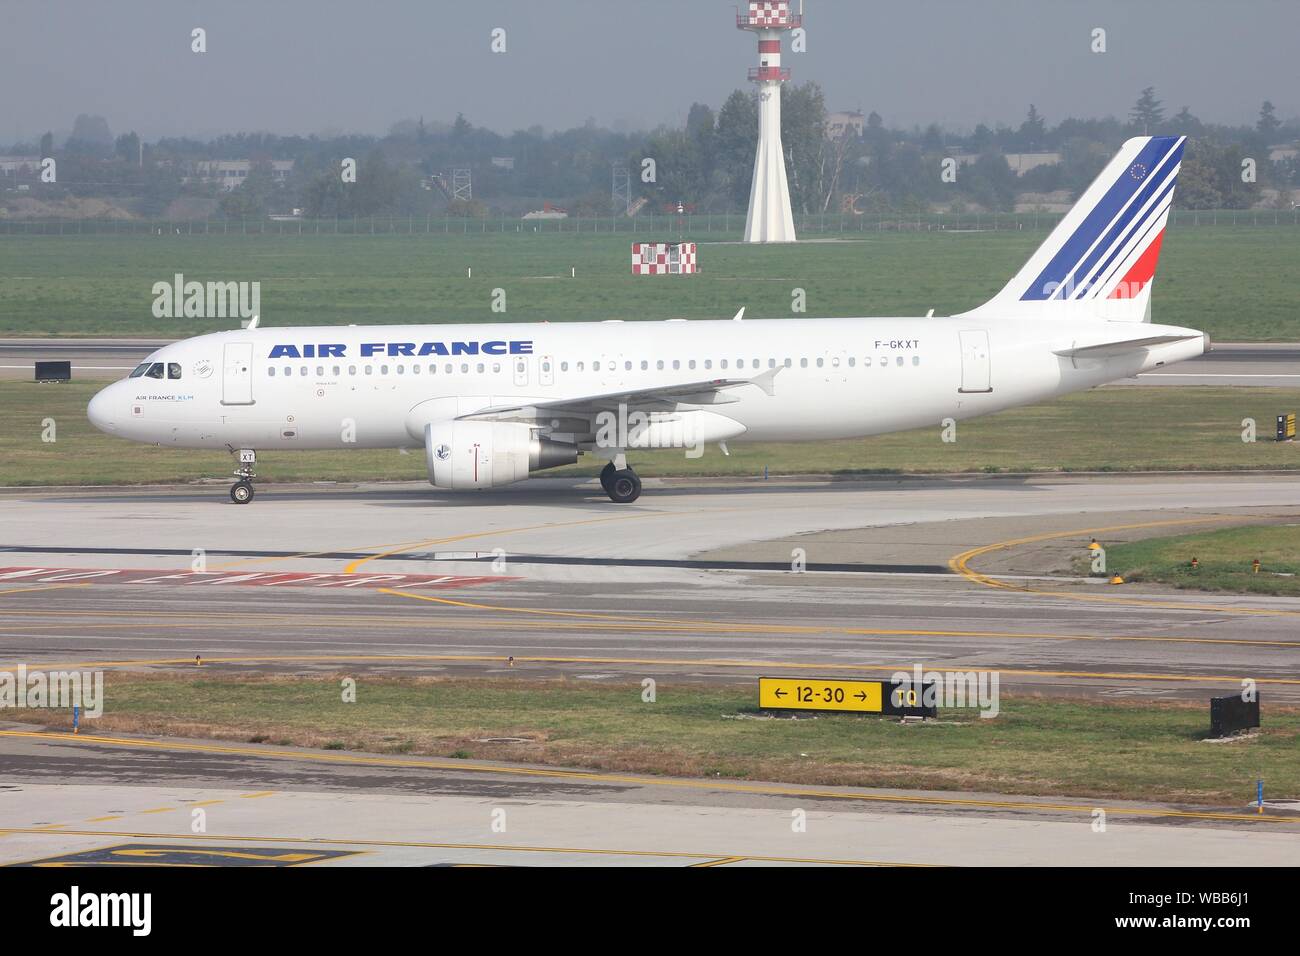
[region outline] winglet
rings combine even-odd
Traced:
[[[257,328],[259,323],[260,315],[254,315],[248,322],[245,328],[251,330]]]
[[[745,311],[745,307],[741,307],[738,311],[733,318],[733,321],[739,322],[743,320],[743,316]]]

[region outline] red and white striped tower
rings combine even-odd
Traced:
[[[749,69],[749,79],[758,83],[760,92],[759,132],[744,239],[748,242],[792,242],[796,239],[791,208],[781,134],[780,96],[782,83],[790,78],[790,70],[781,66],[782,33],[801,26],[802,15],[791,13],[789,0],[749,0],[746,13],[737,13],[737,27],[757,32],[760,66]]]

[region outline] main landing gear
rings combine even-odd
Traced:
[[[630,503],[636,500],[640,496],[642,488],[641,480],[631,468],[624,467],[620,470],[611,460],[601,472],[599,478],[602,487],[611,500],[617,503]]]
[[[234,473],[239,480],[234,483],[230,490],[230,497],[235,504],[248,504],[253,498],[255,493],[252,481],[255,476],[254,467],[256,459],[254,449],[241,449],[237,451],[238,466]]]

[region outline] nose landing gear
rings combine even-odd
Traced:
[[[239,480],[234,483],[230,490],[230,497],[235,504],[248,504],[253,498],[255,493],[252,481],[255,476],[254,467],[256,459],[255,449],[241,449],[237,451],[238,465],[234,473]]]

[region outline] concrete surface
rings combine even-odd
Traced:
[[[1300,857],[1300,813],[1272,810],[1261,818],[1248,808],[1213,810],[1145,804],[907,791],[874,791],[751,783],[629,777],[544,769],[544,778],[521,766],[440,760],[234,745],[229,754],[198,741],[163,741],[164,751],[131,747],[139,738],[117,738],[118,744],[6,735],[0,732],[0,753],[14,780],[0,791],[0,863],[30,862],[103,848],[144,845],[210,853],[200,864],[233,866],[250,853],[263,865],[323,865],[967,865],[1204,865],[1207,860],[1248,859],[1260,866],[1294,865]],[[139,865],[146,859],[136,850],[109,859],[111,865]],[[347,854],[317,861],[313,852]]]

